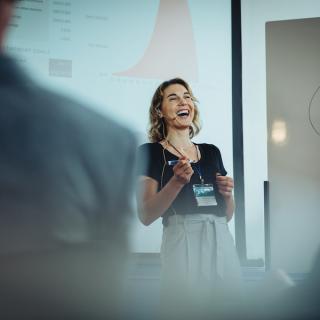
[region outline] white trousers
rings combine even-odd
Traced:
[[[190,215],[176,215],[169,217],[167,226],[164,226],[161,250],[162,273],[161,274],[161,296],[163,302],[170,302],[174,306],[176,302],[187,301],[198,301],[211,304],[218,298],[227,303],[232,297],[236,297],[241,294],[242,289],[241,272],[240,266],[233,239],[227,224],[226,217],[218,217],[214,215],[204,214],[194,214]]]

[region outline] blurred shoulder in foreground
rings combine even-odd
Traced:
[[[0,53],[0,95],[1,99],[0,118],[0,289],[1,296],[0,309],[1,318],[12,317],[61,317],[93,318],[108,315],[117,314],[121,297],[123,269],[127,253],[128,237],[128,220],[133,211],[132,200],[135,170],[136,141],[133,134],[128,129],[72,100],[41,88],[22,72],[12,59]],[[0,42],[8,21],[8,14],[15,1],[0,0]]]

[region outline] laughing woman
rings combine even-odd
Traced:
[[[226,223],[233,217],[234,205],[232,193],[234,185],[232,177],[227,177],[219,149],[211,144],[197,144],[191,140],[200,130],[199,113],[195,98],[189,85],[183,79],[177,78],[163,82],[155,91],[149,111],[150,123],[149,136],[151,143],[146,143],[139,147],[139,155],[148,159],[148,164],[140,174],[141,192],[138,198],[140,219],[144,225],[149,225],[161,217],[163,225],[163,233],[161,249],[162,272],[161,277],[161,291],[162,301],[174,308],[178,307],[178,302],[189,303],[210,307],[216,300],[226,304],[241,290],[240,267],[233,240]]]

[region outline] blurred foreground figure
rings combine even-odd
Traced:
[[[297,320],[312,319],[320,319],[320,306],[319,302],[320,282],[320,249],[315,257],[313,266],[312,266],[310,274],[300,283],[290,287],[283,291],[281,294],[275,295],[268,300],[268,304],[260,304],[260,319],[284,319],[289,320],[293,319]]]
[[[320,282],[320,249],[315,257],[311,272],[307,275],[305,279],[295,283],[284,270],[278,269],[267,272],[265,277],[254,289],[247,292],[246,300],[246,304],[243,308],[239,310],[237,317],[231,319],[262,320],[313,320],[320,319],[320,306],[319,302]]]
[[[38,319],[77,319],[116,318],[119,314],[124,264],[127,252],[127,220],[132,208],[131,199],[136,145],[131,133],[117,124],[72,101],[40,88],[24,75],[10,58],[5,56],[1,49],[0,58],[0,229],[0,319]],[[15,1],[0,0],[0,43],[2,49],[5,30],[10,18]]]

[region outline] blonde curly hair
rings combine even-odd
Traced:
[[[173,78],[160,84],[156,90],[152,98],[151,104],[149,110],[149,127],[148,134],[150,142],[158,142],[166,138],[167,133],[167,129],[165,123],[160,115],[160,111],[162,106],[164,90],[171,85],[175,84],[179,84],[185,87],[190,95],[194,103],[194,117],[191,125],[189,129],[189,135],[191,139],[197,134],[198,134],[201,128],[198,108],[196,104],[197,100],[194,96],[190,87],[187,82],[180,78]]]

